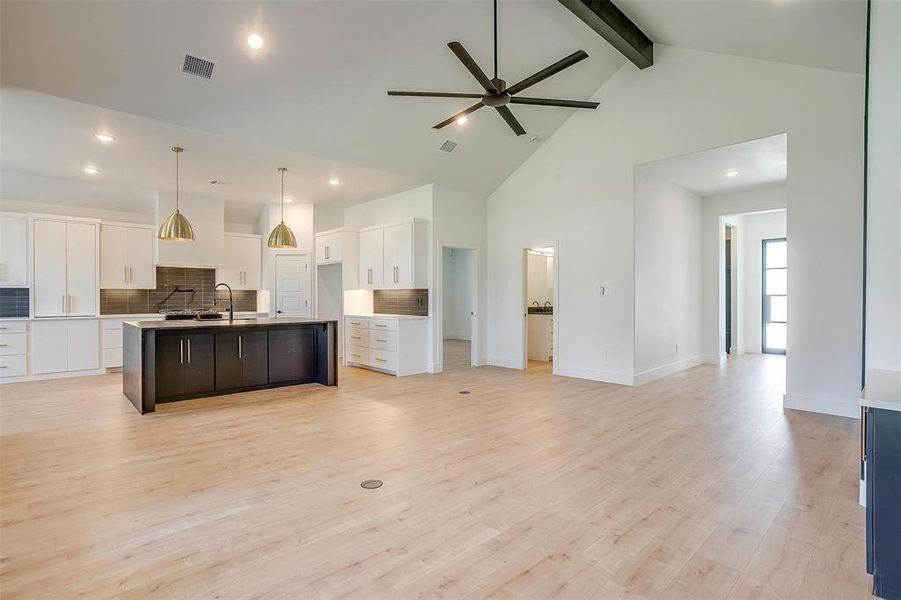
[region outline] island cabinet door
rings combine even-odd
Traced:
[[[215,390],[215,347],[213,334],[195,334],[185,336],[184,393],[193,394],[211,391]]]
[[[158,335],[156,339],[156,362],[155,366],[156,394],[158,400],[177,396],[184,394],[184,338],[179,335]]]
[[[242,387],[242,361],[239,334],[235,333],[220,333],[215,335],[215,353],[216,357],[215,384],[216,391]]]
[[[315,356],[314,339],[314,332],[311,326],[293,329],[276,329],[268,331],[269,339],[269,383],[275,383],[313,381]]]
[[[255,386],[268,384],[269,378],[269,362],[268,331],[254,331],[240,334],[240,347],[242,362],[242,386]]]

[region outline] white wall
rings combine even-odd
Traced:
[[[224,204],[222,200],[181,194],[179,198],[180,212],[190,221],[196,238],[193,242],[181,242],[157,240],[158,250],[158,263],[162,265],[196,267],[216,267],[221,265],[224,253]],[[157,228],[175,211],[176,205],[174,192],[159,192],[156,216]]]
[[[634,197],[635,203],[635,383],[643,383],[701,363],[702,315],[702,235],[702,200],[696,195],[676,185],[646,178],[640,165],[636,168]]]
[[[435,186],[434,191],[434,216],[435,228],[434,239],[437,250],[435,256],[440,256],[440,246],[446,246],[476,250],[476,260],[478,295],[478,305],[474,311],[473,326],[478,334],[473,336],[473,345],[472,349],[476,364],[485,364],[486,360],[486,323],[487,287],[486,203],[484,198],[470,194]],[[437,280],[437,288],[433,288],[434,294],[430,296],[432,304],[430,308],[436,316],[433,324],[436,329],[439,325],[442,313],[442,304],[433,302],[441,293],[441,281]],[[443,350],[440,343],[435,348],[433,369],[438,370],[442,362]],[[433,339],[440,340],[442,336],[435,332]]]
[[[443,301],[442,306],[443,339],[471,340],[471,313],[474,309],[473,302],[474,285],[476,270],[474,251],[444,247],[442,254],[443,265],[442,296]]]
[[[553,257],[533,254],[527,254],[527,284],[526,301],[529,306],[534,302],[536,302],[543,307],[546,301],[553,305]]]
[[[626,64],[593,97],[602,103],[598,111],[578,111],[493,193],[488,203],[489,362],[517,367],[522,345],[522,248],[559,239],[558,266],[559,280],[558,373],[631,384],[634,371],[633,165],[785,132],[788,136],[789,262],[793,267],[788,279],[793,298],[786,406],[856,416],[861,330],[862,130],[863,76],[657,45],[654,67],[640,71]],[[599,285],[611,287],[614,294],[600,296]]]
[[[705,362],[718,365],[725,360],[725,291],[723,279],[720,275],[725,268],[725,257],[723,236],[726,223],[735,226],[736,248],[741,249],[743,231],[741,214],[785,209],[787,205],[787,189],[785,185],[709,196],[703,199],[702,266],[703,280],[703,322],[702,355]],[[744,281],[740,275],[737,279],[737,309],[739,316],[735,333],[737,346],[740,351],[747,345],[744,341],[745,327],[740,315],[744,314]]]
[[[870,47],[870,75],[868,153],[867,290],[866,369],[901,370],[901,234],[901,129],[901,26],[901,2],[889,0],[874,0],[871,6]]]
[[[742,215],[738,225],[739,241],[737,276],[740,282],[739,289],[741,300],[739,312],[740,324],[740,345],[739,352],[761,353],[762,301],[762,240],[786,237],[786,211],[771,212]],[[789,290],[788,301],[790,320],[792,309],[792,296]],[[788,245],[792,243],[789,238]],[[793,268],[789,263],[788,268]]]

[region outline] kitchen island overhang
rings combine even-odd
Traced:
[[[312,383],[330,386],[337,386],[337,320],[299,318],[188,321],[128,321],[123,324],[123,393],[141,414],[155,411],[156,404],[161,403],[271,388]]]

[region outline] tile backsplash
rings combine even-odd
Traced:
[[[25,318],[29,317],[29,288],[0,288],[0,318]]]
[[[373,313],[390,314],[422,316],[428,316],[429,294],[429,289],[407,289],[403,290],[377,290],[373,292]]]
[[[149,290],[105,289],[100,291],[101,314],[128,314],[155,313],[164,309],[214,309],[215,269],[171,267],[156,267],[157,287]],[[256,291],[235,291],[233,294],[235,311],[256,311],[257,307]],[[224,311],[228,303],[228,290],[221,289],[217,292],[220,299],[218,308]],[[177,286],[180,290],[193,289],[195,292],[178,292],[165,299]]]

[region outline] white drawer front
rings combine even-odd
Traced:
[[[348,345],[345,349],[345,360],[350,363],[367,366],[369,365],[369,354],[370,352],[368,348],[364,348]]]
[[[26,333],[26,326],[27,324],[24,320],[19,322],[0,322],[0,333]]]
[[[347,317],[345,320],[345,326],[349,328],[350,327],[355,327],[367,329],[369,328],[369,319],[365,318],[355,317]]]
[[[377,319],[373,318],[370,323],[370,329],[376,330],[387,331],[397,331],[398,325],[398,321],[394,319]]]
[[[398,366],[397,353],[389,351],[370,349],[369,354],[369,365],[375,368],[396,372]]]
[[[123,322],[127,319],[102,319],[103,330],[117,330],[121,331]]]
[[[26,355],[17,355],[13,356],[0,356],[0,377],[13,377],[24,376],[27,374],[26,359]]]
[[[122,348],[123,343],[122,332],[121,328],[119,329],[103,329],[103,348],[105,349]]]
[[[103,367],[108,368],[119,367],[123,366],[122,352],[123,353],[122,348],[108,348],[103,350]]]
[[[345,340],[346,344],[351,346],[368,347],[370,335],[370,331],[367,329],[363,329],[355,327],[348,327],[345,331]]]
[[[0,355],[22,355],[27,353],[27,334],[23,333],[0,333]]]
[[[369,347],[373,349],[385,350],[393,352],[397,350],[397,339],[398,333],[395,331],[389,331],[371,330],[369,337]]]

